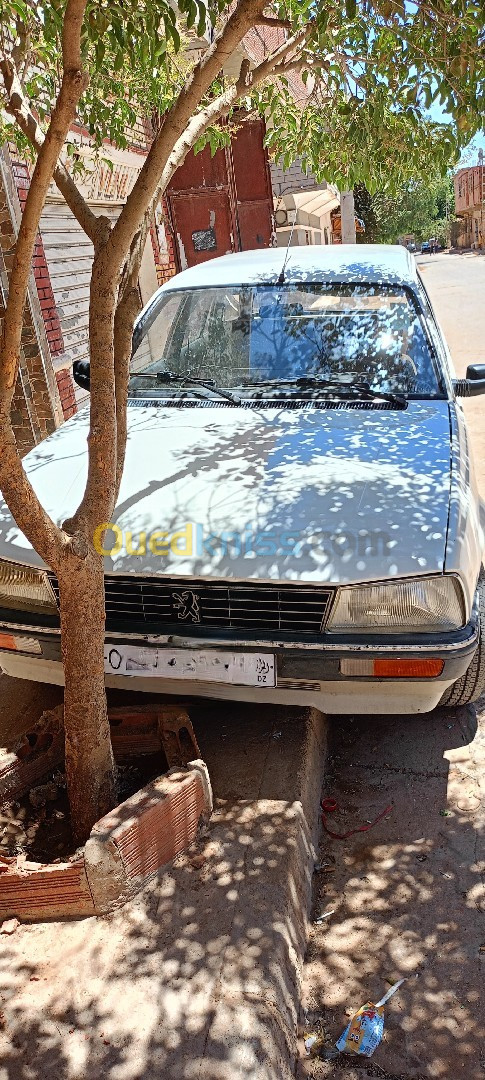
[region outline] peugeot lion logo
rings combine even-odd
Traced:
[[[199,601],[197,595],[193,591],[185,590],[184,591],[172,593],[172,605],[175,612],[176,610],[178,620],[184,621],[189,620],[193,623],[201,623],[201,616],[199,606]]]

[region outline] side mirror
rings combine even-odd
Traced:
[[[86,390],[90,391],[90,364],[89,360],[75,360],[72,368],[73,378],[77,385]]]
[[[471,397],[478,396],[485,393],[485,364],[478,363],[467,366],[466,379],[454,380],[454,392],[457,397]]]
[[[476,364],[468,365],[466,373],[466,379],[471,381],[481,380],[485,379],[485,363],[480,363]]]

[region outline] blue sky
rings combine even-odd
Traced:
[[[463,151],[462,158],[467,164],[473,164],[477,163],[478,150],[481,146],[485,151],[485,129],[482,132],[476,135],[473,139]],[[444,111],[437,101],[432,106],[429,112],[431,119],[437,122],[446,123],[450,119],[449,114]]]

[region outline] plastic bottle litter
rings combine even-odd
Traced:
[[[336,1044],[337,1049],[341,1052],[352,1053],[370,1057],[382,1039],[384,1027],[384,1006],[395,993],[406,979],[404,978],[397,981],[377,1003],[367,1002],[356,1012]]]

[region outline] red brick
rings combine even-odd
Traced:
[[[165,865],[195,840],[200,819],[210,817],[212,809],[212,795],[206,766],[201,762],[191,762],[186,770],[174,769],[147,786],[95,824],[85,848],[85,866],[96,909],[99,913],[109,910],[117,903],[122,903]]]
[[[50,281],[49,276],[45,274],[45,267],[37,267],[35,272],[37,288],[40,289],[49,289],[51,296],[52,294],[52,290]]]
[[[77,862],[52,865],[38,864],[38,869],[28,871],[12,867],[0,875],[0,920],[14,915],[30,921],[65,917],[94,915],[96,913],[84,865],[84,859],[80,858]]]
[[[0,800],[15,796],[20,796],[51,769],[63,763],[64,754],[63,711],[61,706],[57,709],[43,713],[32,732],[21,739],[14,752],[2,758],[0,766]]]

